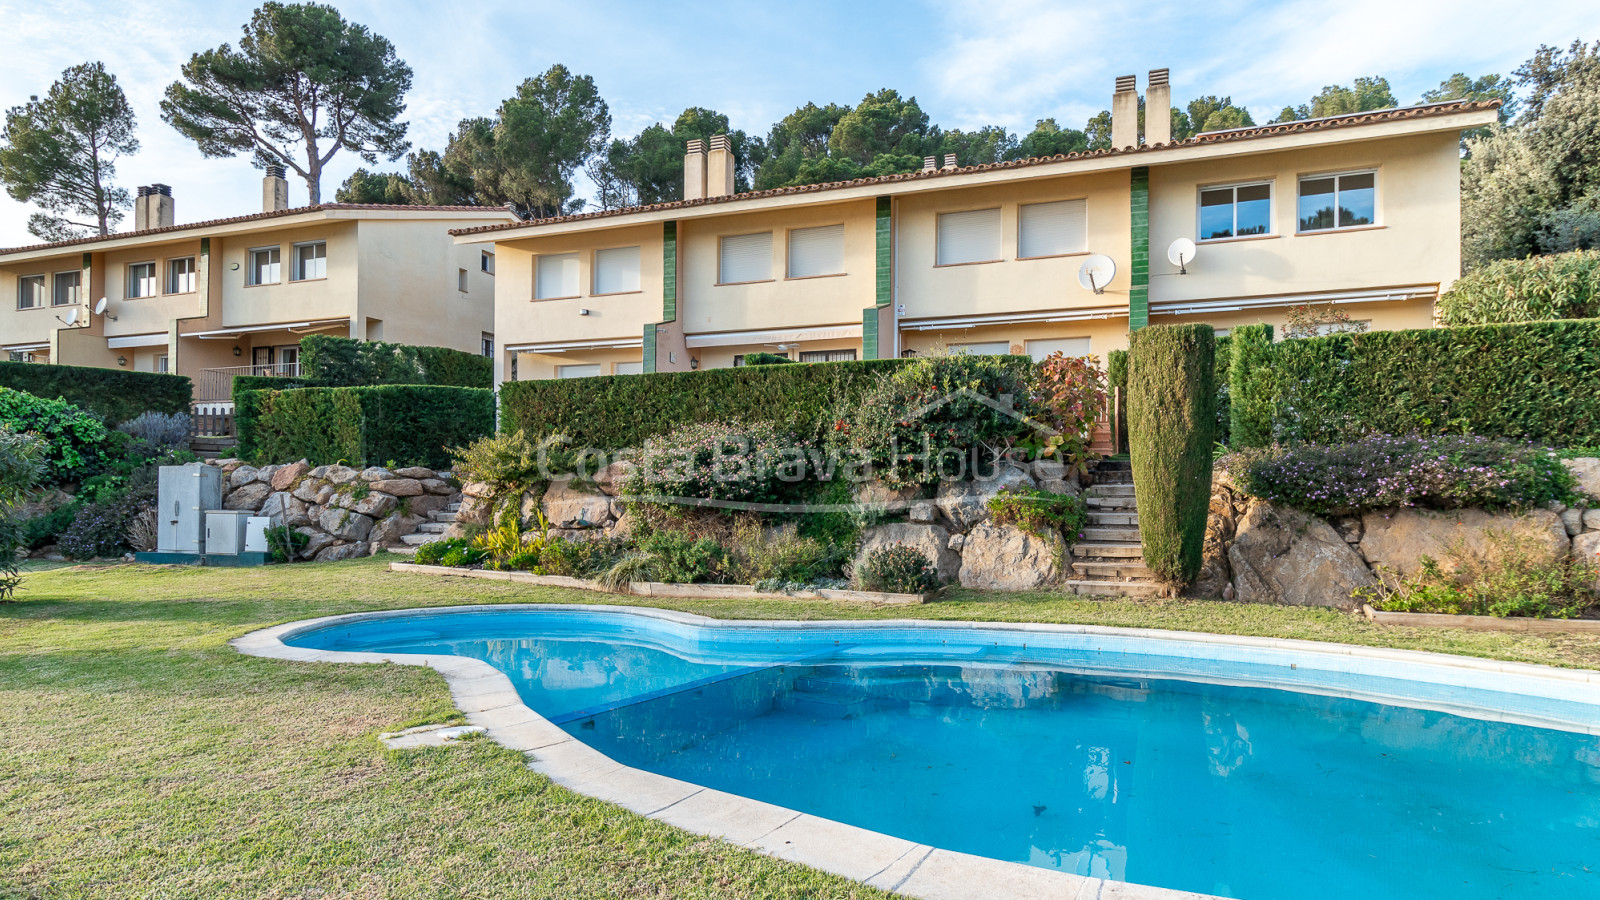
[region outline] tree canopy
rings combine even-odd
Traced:
[[[1394,107],[1399,105],[1386,78],[1379,76],[1364,76],[1355,78],[1353,86],[1327,85],[1307,103],[1296,106],[1285,106],[1272,122],[1277,123],[1347,114]]]
[[[235,51],[229,44],[194,55],[182,68],[182,79],[170,85],[161,104],[163,119],[197,144],[204,156],[220,158],[251,153],[257,165],[280,164],[303,176],[311,204],[321,203],[321,175],[330,160],[342,149],[354,153],[370,164],[399,158],[408,148],[403,97],[412,85],[412,70],[397,58],[392,43],[361,25],[348,22],[333,7],[316,3],[290,4],[267,2],[254,12]]]
[[[0,181],[15,200],[39,204],[47,212],[30,215],[28,230],[43,241],[66,240],[91,234],[106,235],[120,222],[130,201],[128,190],[113,185],[118,157],[139,150],[134,113],[115,77],[99,61],[70,67],[44,95],[7,111],[0,146]]]

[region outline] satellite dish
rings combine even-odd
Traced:
[[[75,307],[67,311],[65,322],[69,326],[75,326],[78,322],[80,312],[79,308]]]
[[[1116,272],[1116,266],[1114,260],[1104,254],[1093,254],[1080,267],[1078,275],[1080,286],[1097,294],[1103,293],[1104,289],[1114,277]]]
[[[94,313],[100,315],[104,314],[108,305],[108,299],[105,297],[101,297],[96,303],[94,309]]]
[[[1178,238],[1170,245],[1167,254],[1169,262],[1180,267],[1180,274],[1186,274],[1186,262],[1194,260],[1196,252],[1196,246],[1193,241],[1186,238]]]

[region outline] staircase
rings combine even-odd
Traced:
[[[418,525],[415,531],[399,538],[403,546],[389,548],[390,552],[405,555],[414,555],[417,547],[442,539],[445,533],[456,520],[456,514],[460,507],[460,501],[449,503],[443,510],[437,510],[429,512],[429,520]]]
[[[1095,471],[1095,483],[1083,492],[1088,508],[1088,523],[1079,542],[1072,546],[1072,576],[1064,585],[1075,594],[1094,596],[1160,597],[1164,590],[1144,564],[1131,466],[1127,460],[1101,460]]]

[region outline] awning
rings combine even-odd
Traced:
[[[48,350],[51,345],[47,342],[36,342],[38,343],[15,344],[0,346],[0,350],[11,352],[31,352],[44,350]]]
[[[1373,302],[1390,302],[1437,296],[1438,285],[1417,285],[1401,287],[1299,294],[1151,303],[1150,310],[1151,315],[1176,315],[1242,311],[1248,309],[1295,306],[1309,304],[1339,304]]]
[[[643,349],[643,337],[624,338],[597,339],[581,341],[537,343],[509,345],[503,348],[507,352],[532,353],[559,353],[580,350]]]
[[[316,331],[339,325],[348,325],[349,318],[334,319],[231,328],[193,333],[186,333],[179,336],[203,339],[227,339],[250,333],[281,331]]]
[[[863,332],[862,324],[852,324],[801,329],[749,331],[686,335],[685,345],[690,348],[753,345],[786,344],[819,341],[861,339]]]
[[[922,331],[971,328],[998,325],[1084,321],[1103,319],[1124,318],[1128,317],[1128,308],[1124,306],[1101,307],[1030,312],[962,316],[900,321],[901,330]]]
[[[113,337],[107,339],[107,349],[119,349],[160,346],[165,347],[168,343],[168,333],[164,333]]]

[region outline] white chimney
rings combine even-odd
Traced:
[[[706,195],[707,177],[707,156],[704,142],[698,139],[688,141],[684,163],[684,200],[704,199]]]
[[[266,166],[266,174],[263,180],[263,197],[262,212],[273,212],[289,209],[288,184],[285,178],[286,170],[284,166],[274,164]]]
[[[1112,101],[1112,148],[1119,149],[1135,147],[1138,143],[1138,97],[1136,87],[1136,75],[1117,76],[1115,92]]]
[[[953,154],[945,154],[943,158],[944,162],[943,168],[947,170],[952,170],[957,168],[957,160],[956,155],[952,153]]]
[[[135,232],[174,226],[175,222],[175,208],[170,187],[161,183],[138,187],[135,202]]]
[[[725,134],[711,136],[709,155],[707,159],[706,196],[711,197],[731,196],[735,191],[735,161],[729,137]]]
[[[1163,68],[1149,71],[1145,101],[1145,144],[1149,145],[1169,143],[1172,139],[1171,124],[1171,90],[1169,82],[1169,69]]]
[[[937,170],[937,158],[934,156],[928,156],[923,159],[922,173],[931,172]]]

